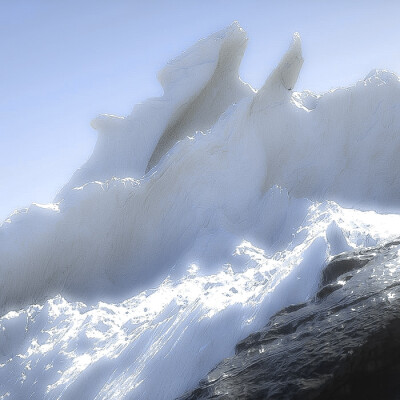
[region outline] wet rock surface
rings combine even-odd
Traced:
[[[223,361],[202,380],[193,392],[185,395],[181,399],[368,399],[400,399],[400,239],[381,246],[342,254],[334,258],[325,268],[321,278],[321,286],[315,298],[308,303],[290,306],[273,316],[266,327],[243,340],[236,347],[236,355]]]

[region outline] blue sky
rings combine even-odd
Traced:
[[[50,203],[57,192],[75,171],[89,156],[96,140],[96,133],[90,126],[91,119],[101,113],[128,115],[134,104],[152,96],[162,95],[162,91],[156,79],[156,74],[170,58],[174,57],[197,40],[238,20],[249,36],[249,43],[241,68],[241,77],[256,88],[260,87],[289,45],[293,32],[300,32],[303,45],[304,64],[296,89],[320,92],[339,86],[347,86],[364,77],[372,68],[385,68],[400,74],[399,29],[400,1],[296,1],[206,0],[198,1],[152,0],[144,1],[102,0],[38,1],[2,0],[0,4],[0,142],[1,146],[0,169],[0,221],[17,208],[29,206],[31,202]]]

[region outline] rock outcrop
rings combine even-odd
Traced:
[[[312,302],[290,306],[273,316],[266,327],[243,340],[236,347],[236,355],[223,361],[202,380],[197,389],[181,398],[186,400],[203,399],[400,399],[400,274],[400,239],[381,246],[343,254],[334,257],[324,270],[321,279],[321,287]]]

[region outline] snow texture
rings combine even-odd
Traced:
[[[248,37],[236,22],[224,30],[202,40],[171,62],[158,74],[165,95],[136,106],[128,117],[101,115],[91,123],[99,133],[95,150],[86,164],[76,172],[51,205],[34,204],[9,216],[0,229],[0,398],[59,399],[173,399],[192,387],[221,359],[232,354],[237,341],[264,325],[274,312],[287,305],[306,300],[314,295],[322,268],[330,257],[352,248],[374,245],[398,235],[399,211],[400,88],[398,76],[386,71],[374,71],[354,86],[318,95],[308,92],[293,92],[303,61],[298,33],[286,53],[258,92],[239,79],[238,71]]]

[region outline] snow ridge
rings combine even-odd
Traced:
[[[310,298],[315,292],[321,269],[329,257],[356,246],[369,246],[398,235],[399,215],[381,215],[376,212],[399,212],[400,89],[398,76],[386,71],[374,71],[351,87],[319,95],[293,92],[303,61],[299,34],[295,34],[287,52],[258,92],[240,80],[238,71],[248,38],[240,26],[236,23],[202,40],[167,65],[158,75],[165,95],[136,106],[128,117],[102,115],[91,123],[100,136],[90,160],[76,172],[51,205],[34,205],[9,217],[0,228],[0,383],[0,399],[6,396],[73,399],[79,394],[87,398],[172,399],[189,389],[221,359],[229,355],[238,340],[266,323],[266,319],[281,307]],[[156,386],[150,376],[164,377]]]

